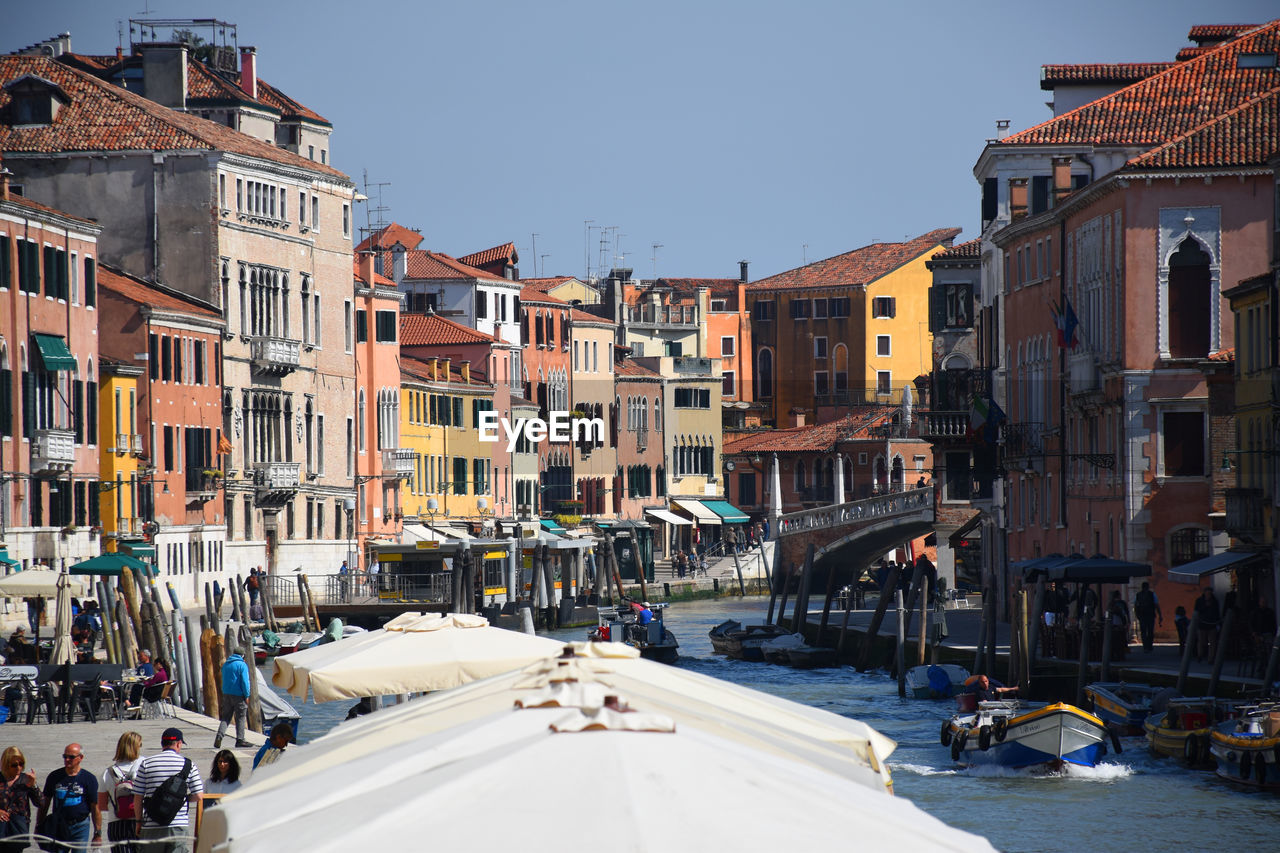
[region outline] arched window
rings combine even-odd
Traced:
[[[846,346],[842,343],[835,346],[833,353],[834,387],[837,394],[847,392],[848,388],[848,351]]]
[[[772,350],[763,348],[758,351],[755,368],[756,388],[757,399],[771,399],[774,395],[773,359]]]
[[[1199,527],[1184,527],[1173,531],[1169,535],[1169,566],[1173,567],[1185,564],[1209,555],[1209,532],[1207,528]]]
[[[1193,237],[1184,239],[1169,261],[1168,298],[1169,338],[1169,354],[1175,358],[1204,358],[1210,353],[1210,295],[1211,291],[1210,256]]]
[[[794,488],[797,493],[802,496],[807,485],[806,470],[805,463],[801,460],[797,460],[794,472]]]

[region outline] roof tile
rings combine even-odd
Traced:
[[[113,292],[135,303],[169,311],[179,312],[211,318],[221,318],[219,312],[175,293],[158,288],[153,284],[105,264],[99,264],[97,283],[100,288]]]
[[[405,313],[400,315],[400,345],[408,346],[453,345],[495,342],[494,337],[435,314],[419,314]]]
[[[904,243],[877,243],[750,283],[747,288],[752,291],[777,290],[795,290],[869,284],[939,245],[948,243],[961,233],[961,228],[944,228],[934,230]]]

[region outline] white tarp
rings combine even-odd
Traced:
[[[67,578],[72,595],[83,595],[84,585],[80,576],[71,576],[64,573],[45,568],[34,568],[9,575],[0,580],[0,597],[43,597],[52,598],[57,596],[59,578]]]
[[[672,501],[678,506],[693,515],[697,524],[714,525],[720,525],[722,521],[721,517],[698,501],[686,499]]]
[[[663,509],[647,509],[645,514],[667,523],[678,526],[690,526],[694,523],[687,519],[683,518]]]

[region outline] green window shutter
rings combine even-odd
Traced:
[[[86,431],[88,439],[88,443],[96,445],[98,441],[98,383],[90,380],[87,384],[86,411]]]
[[[96,261],[92,258],[86,257],[84,261],[84,289],[85,291],[84,302],[86,306],[96,306]]]

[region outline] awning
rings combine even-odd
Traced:
[[[567,531],[553,519],[540,519],[540,523],[543,529],[556,534],[563,534]]]
[[[36,346],[40,353],[47,371],[73,371],[77,368],[76,361],[62,337],[47,334],[33,333]]]
[[[736,524],[748,523],[749,519],[747,515],[726,501],[703,501],[704,506],[716,513],[725,523]]]
[[[678,507],[690,513],[698,524],[721,525],[721,517],[709,509],[700,501],[688,499],[672,501]]]
[[[984,516],[981,512],[977,512],[967,521],[963,524],[948,537],[948,542],[951,548],[955,549],[959,540],[964,539],[970,532],[981,524]]]
[[[667,523],[678,526],[692,526],[692,522],[689,520],[676,515],[666,510],[660,509],[647,509],[645,514]]]
[[[0,565],[9,567],[11,569],[20,567],[20,562],[9,557],[6,551],[0,551]]]
[[[1184,583],[1197,583],[1207,575],[1240,567],[1252,561],[1265,558],[1266,554],[1258,552],[1247,552],[1227,550],[1213,555],[1186,563],[1169,570],[1168,579]]]
[[[120,576],[125,568],[138,570],[149,576],[152,569],[148,564],[128,555],[117,553],[106,553],[71,566],[68,574],[81,575]]]
[[[138,543],[120,542],[119,547],[132,556],[137,558],[146,557],[154,557],[155,553],[154,546],[150,544]]]

